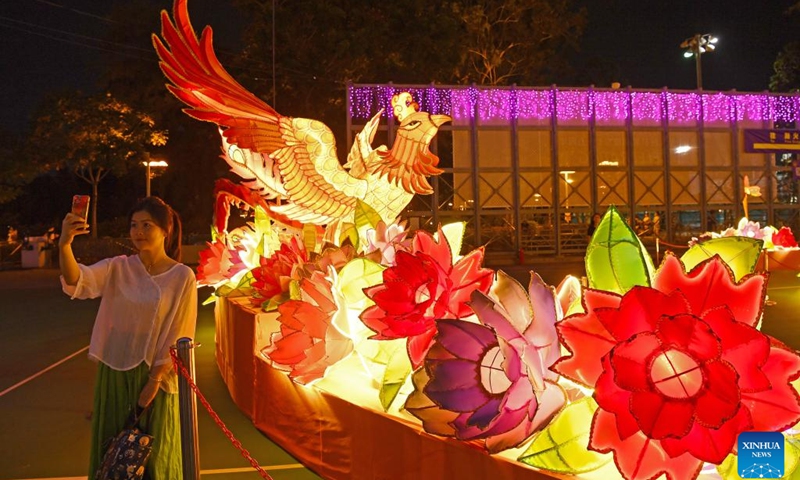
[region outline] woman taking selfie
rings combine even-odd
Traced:
[[[180,263],[181,237],[181,223],[178,214],[158,197],[147,197],[135,205],[129,214],[130,236],[138,254],[108,258],[88,266],[76,262],[71,245],[76,236],[89,233],[85,218],[69,212],[62,223],[62,230],[59,240],[59,260],[63,291],[74,299],[102,298],[93,329],[88,356],[99,364],[95,389],[89,479],[93,478],[105,452],[104,444],[121,431],[132,412],[147,408],[138,421],[144,431],[154,436],[152,451],[147,466],[145,479],[181,479],[181,464],[177,377],[172,367],[170,349],[180,337],[194,338],[197,308],[196,280],[192,269]]]

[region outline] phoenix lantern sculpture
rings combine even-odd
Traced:
[[[383,110],[379,111],[357,135],[343,167],[337,157],[334,136],[327,126],[316,120],[283,116],[238,83],[221,65],[212,48],[212,29],[207,25],[198,39],[188,17],[187,0],[175,0],[172,22],[166,10],[161,13],[163,40],[154,34],[153,42],[160,59],[161,69],[171,83],[167,86],[172,93],[189,107],[184,112],[196,119],[214,123],[220,127],[224,157],[234,173],[242,177],[244,186],[257,193],[274,217],[303,224],[330,225],[338,221],[351,222],[359,199],[370,206],[388,223],[393,221],[415,194],[429,194],[433,191],[426,177],[443,173],[437,166],[440,159],[429,150],[429,144],[442,124],[452,119],[446,115],[433,115],[419,111],[419,107],[407,91],[396,95],[392,99],[393,112],[400,124],[392,148],[371,146]]]

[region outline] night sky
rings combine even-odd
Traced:
[[[701,1],[627,0],[584,0],[578,3],[588,8],[588,25],[582,41],[582,53],[586,56],[594,55],[614,62],[620,67],[622,85],[643,88],[695,89],[696,81],[694,59],[684,59],[680,43],[695,34],[712,33],[720,39],[716,51],[702,55],[703,88],[707,90],[763,91],[767,89],[773,71],[772,64],[785,43],[799,39],[800,13],[788,16],[783,13],[798,0],[705,0]]]
[[[694,60],[683,58],[679,43],[696,33],[712,33],[720,38],[717,51],[703,56],[703,83],[706,90],[762,91],[768,87],[773,61],[783,45],[797,38],[800,14],[790,18],[783,12],[797,0],[726,0],[683,1],[630,0],[579,0],[578,4],[587,6],[589,17],[579,59],[599,57],[618,65],[621,85],[641,88],[694,89],[695,85]],[[15,132],[22,130],[28,117],[46,92],[73,88],[92,91],[102,70],[103,56],[107,54],[156,58],[147,38],[134,48],[99,43],[110,23],[106,18],[113,0],[4,0],[0,8],[0,56],[3,72],[0,93],[0,129]],[[189,8],[196,29],[210,23],[215,31],[215,43],[222,49],[237,49],[243,21],[226,0],[190,0]],[[156,4],[170,9],[170,0],[150,0]],[[157,17],[152,19],[154,32],[159,22]]]
[[[137,45],[115,45],[102,42],[111,24],[107,17],[114,3],[124,3],[124,0],[1,0],[0,5],[0,63],[2,70],[0,97],[0,130],[20,131],[38,103],[47,92],[69,89],[78,89],[89,93],[94,92],[103,70],[103,62],[107,55],[116,55],[125,58],[147,58],[156,63],[157,57],[147,36]],[[207,24],[213,24],[215,45],[222,49],[240,49],[240,31],[243,25],[242,16],[225,0],[189,0],[189,9],[197,31]],[[157,6],[171,11],[172,0],[146,0]],[[160,19],[156,13],[152,21],[152,32],[160,32]]]

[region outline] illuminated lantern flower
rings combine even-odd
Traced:
[[[486,448],[493,453],[518,446],[546,424],[565,404],[565,391],[555,383],[556,376],[547,369],[559,358],[560,350],[555,325],[560,309],[553,288],[546,285],[538,275],[533,274],[528,294],[520,284],[501,271],[489,297],[478,291],[473,291],[471,305],[482,324],[458,320],[439,320],[436,341],[425,358],[424,376],[415,373],[417,390],[407,400],[406,409],[423,421],[423,426],[432,433],[454,436],[464,441],[485,439]]]
[[[772,244],[777,247],[794,248],[799,246],[793,234],[792,230],[788,227],[785,226],[780,228],[780,230],[772,235]]]
[[[345,309],[339,309],[340,299],[333,298],[332,283],[322,272],[317,271],[309,278],[302,279],[299,283],[302,300],[289,300],[281,304],[278,308],[279,315],[277,319],[281,324],[280,330],[272,335],[270,345],[261,351],[271,361],[273,366],[289,373],[289,377],[300,384],[306,384],[323,376],[327,368],[347,356],[353,349],[352,341],[335,326],[347,321]],[[330,274],[336,274],[331,269]]]
[[[321,254],[312,254],[313,258],[313,266],[308,267],[325,272],[331,267],[338,271],[354,258],[356,257],[356,250],[353,246],[348,244],[340,247],[336,246],[328,246],[322,250]]]
[[[295,236],[287,243],[282,243],[280,248],[269,258],[261,258],[259,267],[254,268],[252,272],[254,279],[252,286],[260,297],[254,300],[256,304],[260,305],[289,291],[289,286],[292,280],[292,274],[295,268],[302,265],[309,260],[305,249]]]
[[[473,290],[487,292],[493,280],[493,271],[480,267],[483,257],[483,248],[476,249],[454,263],[450,248],[440,229],[437,242],[429,233],[422,231],[416,233],[412,243],[412,252],[397,252],[395,265],[383,271],[383,283],[365,289],[365,293],[375,304],[364,311],[360,317],[365,325],[377,333],[372,339],[383,340],[408,338],[407,348],[413,367],[418,368],[436,333],[436,320],[442,319],[464,318],[473,314],[467,303]]]
[[[698,475],[703,462],[720,464],[732,450],[739,433],[745,431],[780,431],[796,423],[800,417],[800,400],[790,382],[800,376],[800,357],[756,329],[764,302],[766,277],[762,275],[747,275],[737,284],[730,269],[716,256],[698,265],[688,275],[677,257],[669,254],[654,279],[653,288],[636,286],[623,295],[588,289],[584,297],[584,313],[567,316],[557,327],[562,340],[571,353],[552,368],[567,377],[595,389],[594,397],[599,406],[594,416],[589,448],[601,452],[613,452],[618,469],[626,479],[654,478],[663,474],[672,479],[690,479]]]
[[[367,240],[367,257],[383,265],[390,266],[395,265],[395,260],[396,252],[400,250],[409,250],[410,247],[406,238],[406,233],[403,226],[394,223],[388,226],[381,220],[374,229],[367,230],[366,234]]]
[[[760,222],[752,222],[745,218],[744,218],[739,221],[738,227],[739,235],[757,239],[764,239],[764,230],[760,226]]]
[[[199,252],[199,264],[197,268],[197,282],[199,286],[215,286],[227,281],[246,268],[246,266],[240,258],[238,249],[230,249],[222,241],[216,240],[212,243],[207,242],[208,248],[204,249]]]

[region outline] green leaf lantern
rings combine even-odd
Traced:
[[[253,273],[250,271],[243,276],[237,284],[227,283],[217,288],[212,297],[228,297],[249,296],[252,292],[252,284],[254,281]],[[213,303],[213,301],[208,300],[203,304],[209,303]]]
[[[452,223],[446,224],[441,227],[442,232],[446,238],[451,251],[453,258],[461,258],[461,251],[463,243],[463,238],[466,227],[466,222],[454,222]],[[434,235],[438,238],[438,233]]]
[[[607,464],[612,459],[612,455],[602,454],[587,449],[593,416],[598,406],[591,397],[585,397],[566,406],[548,426],[534,437],[529,447],[517,460],[534,467],[551,471],[570,474],[584,473],[595,470]]]
[[[763,241],[743,236],[732,236],[712,239],[697,243],[684,253],[681,259],[687,271],[703,261],[717,255],[732,269],[736,282],[744,276],[754,272],[763,247]]]
[[[597,227],[587,249],[585,262],[589,288],[624,294],[634,286],[650,286],[654,271],[652,259],[637,235],[629,226],[613,205],[611,206]]]
[[[371,229],[375,229],[381,220],[380,214],[368,204],[358,199],[356,206],[354,215],[355,229],[357,233],[358,243],[353,242],[354,246],[358,247],[367,243],[367,231]]]
[[[254,219],[253,228],[255,236],[258,240],[257,253],[262,256],[268,256],[277,249],[280,248],[280,240],[277,234],[272,227],[272,222],[264,209],[257,205],[254,210]]]
[[[388,411],[391,405],[410,376],[412,372],[412,366],[406,351],[404,342],[399,342],[395,341],[392,345],[380,345],[388,357],[386,360],[386,367],[379,394],[379,399],[384,410]]]
[[[382,282],[382,272],[387,268],[379,263],[361,257],[352,260],[342,267],[338,273],[337,286],[340,290],[346,304],[348,308],[354,309],[360,311],[372,303],[364,293],[362,289],[378,284]]]
[[[354,222],[359,231],[370,228],[375,228],[381,220],[380,214],[368,204],[360,200],[357,200],[354,216]]]

